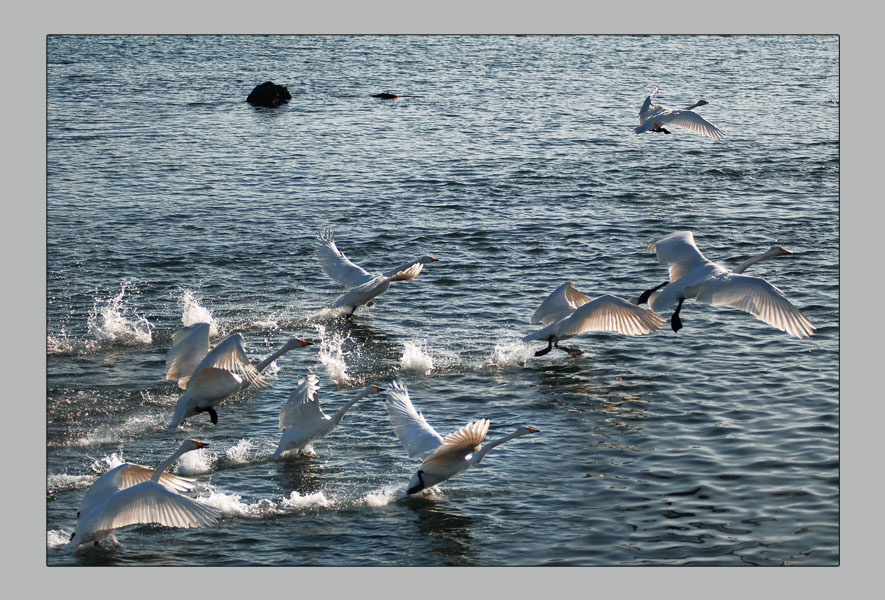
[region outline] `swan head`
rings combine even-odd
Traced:
[[[698,106],[703,106],[708,104],[708,102],[702,99],[695,104],[696,108]]]
[[[201,448],[208,447],[208,444],[197,440],[189,439],[182,443],[181,449],[186,452],[189,451],[196,450]]]
[[[434,257],[429,255],[425,255],[418,260],[417,263],[426,264],[433,262],[435,262],[439,260]]]
[[[771,256],[786,255],[792,254],[792,252],[786,249],[779,245],[775,244],[776,245],[772,245],[767,254]]]
[[[526,435],[532,433],[536,433],[540,431],[530,426],[523,426],[519,428],[518,428],[516,432],[519,435]]]
[[[300,347],[304,347],[315,344],[314,343],[297,337],[294,337],[287,341],[284,347],[287,350],[289,350]]]

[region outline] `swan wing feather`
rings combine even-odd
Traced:
[[[782,291],[762,278],[730,273],[725,273],[710,280],[703,285],[696,299],[700,303],[729,306],[746,312],[776,328],[800,339],[812,335],[816,328],[812,324],[784,295]]]
[[[209,337],[210,325],[205,322],[178,329],[172,336],[172,347],[168,350],[166,361],[166,380],[178,380],[189,377],[192,372],[208,352],[209,348]]]
[[[206,355],[194,371],[193,377],[197,377],[199,371],[205,368],[214,368],[228,371],[241,376],[251,384],[259,386],[266,384],[266,381],[252,364],[245,352],[243,345],[243,338],[241,334],[232,334],[223,340]]]
[[[668,264],[670,282],[675,281],[691,270],[709,262],[700,251],[695,243],[692,231],[680,231],[666,236],[654,242],[648,243],[647,250],[656,252],[659,263]]]
[[[445,460],[457,457],[462,458],[480,449],[481,445],[487,434],[490,424],[489,419],[482,419],[470,423],[447,435],[433,453],[424,460],[424,464],[440,460]]]
[[[337,283],[349,289],[363,285],[374,277],[361,267],[350,261],[336,246],[333,235],[329,230],[317,235],[314,245],[316,255],[324,272]]]
[[[541,323],[549,325],[571,314],[577,308],[585,304],[591,300],[588,297],[576,289],[571,282],[566,282],[553,291],[541,304],[532,316],[530,323],[535,324]]]
[[[212,525],[220,519],[221,513],[215,508],[198,502],[190,498],[171,492],[160,484],[150,481],[146,481],[131,487],[121,490],[113,495],[108,501],[94,525],[94,531],[104,531],[135,524],[147,524],[154,523],[171,527],[198,527]]]
[[[563,337],[571,337],[587,331],[611,331],[629,335],[641,335],[656,331],[667,321],[652,311],[640,307],[620,298],[610,295],[603,295],[581,306],[567,319],[562,322],[557,328],[557,335]]]
[[[410,399],[407,388],[403,382],[395,381],[389,388],[386,403],[388,414],[397,436],[412,459],[424,458],[432,453],[443,443],[443,439],[427,422],[421,413],[414,408]]]
[[[654,116],[654,120],[657,124],[662,125],[668,124],[677,126],[714,139],[719,140],[723,138],[725,134],[723,131],[707,121],[697,113],[691,110],[675,109],[671,109],[660,112]]]
[[[308,376],[299,380],[297,387],[281,410],[279,418],[279,426],[281,430],[292,429],[304,425],[305,420],[325,418],[318,401],[319,378],[314,374],[309,374]]]
[[[384,277],[390,279],[390,281],[404,281],[414,279],[422,270],[425,264],[419,261],[412,262],[387,272],[383,274]]]

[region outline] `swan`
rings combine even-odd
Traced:
[[[731,273],[741,274],[751,265],[766,259],[778,256],[792,254],[792,252],[775,243],[765,252],[748,259],[730,271]],[[651,294],[669,283],[669,280],[655,287],[645,291],[639,296],[629,301],[635,305],[640,305],[648,301]]]
[[[431,256],[427,255],[384,273],[370,273],[352,262],[337,248],[332,232],[328,230],[317,235],[315,243],[315,252],[322,268],[329,277],[349,290],[332,304],[331,308],[350,307],[351,316],[359,305],[371,306],[372,299],[386,291],[392,281],[404,281],[413,279],[420,273],[424,265],[439,260]]]
[[[660,262],[669,264],[669,280],[660,285],[645,292],[639,297],[638,302],[648,301],[651,309],[657,311],[678,302],[670,321],[674,333],[683,327],[679,314],[685,299],[694,298],[700,303],[730,306],[749,313],[768,324],[800,339],[812,335],[816,328],[804,315],[789,302],[781,291],[764,279],[741,274],[748,266],[765,258],[789,252],[779,247],[773,247],[766,253],[744,262],[732,271],[705,258],[696,245],[691,231],[681,231],[669,235],[657,241],[648,244],[648,251],[655,251]]]
[[[479,463],[490,450],[506,441],[539,431],[531,427],[520,427],[512,433],[481,446],[491,423],[487,418],[471,422],[443,439],[413,407],[405,384],[397,381],[390,387],[386,404],[389,416],[397,436],[412,459],[421,458],[423,462],[410,481],[405,494],[411,495],[442,482]]]
[[[185,393],[180,397],[167,431],[175,431],[182,422],[189,417],[204,412],[208,412],[212,423],[217,425],[218,417],[214,407],[229,397],[252,384],[261,386],[267,383],[260,373],[276,359],[294,348],[313,344],[300,338],[292,338],[280,349],[256,365],[252,365],[245,353],[243,336],[238,333],[227,337],[212,350],[206,354],[194,369],[187,380]]]
[[[652,99],[658,92],[658,87],[647,97],[640,110],[639,115],[640,126],[634,129],[637,134],[649,131],[668,134],[672,133],[662,126],[667,125],[673,125],[688,129],[696,133],[718,140],[725,136],[724,132],[707,121],[692,110],[709,103],[704,100],[700,100],[695,104],[684,109],[673,109],[652,103]]]
[[[283,432],[278,446],[271,458],[276,459],[288,450],[295,449],[307,455],[316,456],[311,443],[328,434],[336,428],[347,411],[358,401],[373,393],[384,391],[381,387],[370,385],[352,399],[344,404],[330,418],[321,410],[318,399],[319,378],[312,373],[299,380],[297,387],[281,410],[278,424]]]
[[[154,469],[150,478],[143,478],[142,471],[135,471],[140,481],[133,483],[122,475],[118,484],[114,480],[116,475],[104,480],[110,473],[97,480],[84,497],[76,527],[67,546],[72,548],[90,541],[97,543],[99,539],[109,534],[115,529],[129,525],[154,523],[170,527],[196,527],[212,525],[220,519],[221,514],[217,509],[180,495],[162,483],[165,470],[184,453],[208,446],[204,443],[196,440],[186,440],[169,458]],[[125,473],[125,469],[117,474]]]
[[[593,300],[577,290],[571,282],[566,282],[553,291],[542,303],[531,318],[531,324],[543,323],[547,326],[524,337],[522,341],[545,340],[549,346],[536,352],[535,356],[545,355],[553,348],[564,350],[573,356],[577,356],[583,353],[580,349],[559,346],[558,342],[570,338],[587,331],[612,331],[629,335],[640,335],[656,331],[665,323],[664,319],[650,310],[642,309],[627,301],[611,295],[603,295]]]

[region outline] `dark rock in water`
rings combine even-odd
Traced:
[[[381,93],[377,94],[373,94],[372,97],[384,99],[395,99],[399,97],[398,95],[389,93]]]
[[[255,87],[247,98],[247,102],[255,106],[274,107],[281,105],[291,99],[291,95],[285,86],[275,84],[272,82],[268,81]]]

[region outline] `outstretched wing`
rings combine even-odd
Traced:
[[[405,384],[397,381],[388,387],[387,406],[389,417],[393,425],[395,433],[405,448],[410,458],[426,458],[443,443],[443,439],[427,422],[421,414],[417,412],[412,404]]]
[[[655,116],[655,122],[661,125],[668,124],[678,126],[708,137],[718,140],[723,138],[725,134],[722,130],[711,124],[698,114],[691,110],[673,109],[663,111]]]
[[[210,323],[198,323],[180,329],[173,334],[172,340],[173,346],[167,351],[166,366],[166,380],[177,380],[180,388],[185,389],[187,380],[196,367],[209,351],[209,341]]]
[[[108,497],[120,490],[125,489],[149,480],[153,474],[154,468],[135,464],[125,463],[105,473],[94,482],[84,496],[78,508],[78,512],[85,513],[91,504],[103,502]],[[158,482],[171,491],[176,492],[186,492],[194,487],[194,479],[182,477],[168,473],[163,473]]]
[[[654,242],[649,243],[647,247],[648,251],[655,251],[660,262],[669,265],[669,277],[671,282],[676,280],[686,273],[699,266],[709,262],[702,254],[696,245],[691,231],[681,231],[669,235]]]
[[[815,329],[811,322],[793,305],[786,298],[781,290],[761,278],[731,273],[724,273],[710,280],[703,285],[696,299],[700,303],[729,306],[749,313],[768,324],[797,338],[803,338],[812,335]]]
[[[551,324],[572,313],[577,308],[585,304],[591,300],[588,297],[576,289],[571,282],[566,282],[553,291],[542,303],[532,316],[530,323],[534,324],[541,323],[547,325]]]
[[[245,352],[242,335],[237,333],[227,337],[208,353],[194,370],[196,377],[196,372],[204,368],[214,368],[227,371],[241,376],[251,384],[259,386],[264,385],[266,381],[252,364]]]
[[[184,496],[179,495],[152,481],[146,481],[135,486],[121,490],[111,497],[94,526],[95,531],[104,531],[135,524],[145,524],[154,523],[171,527],[196,527],[212,525],[220,519],[222,513],[213,507],[203,504]]]
[[[480,449],[481,445],[487,434],[490,424],[489,419],[483,419],[469,423],[447,436],[431,455],[424,460],[424,465],[440,459],[445,461],[455,455],[462,458]]]
[[[640,110],[639,115],[639,119],[640,125],[643,124],[648,117],[651,111],[652,103],[652,99],[658,92],[657,86],[649,95],[645,100]]]
[[[322,268],[328,276],[341,285],[349,289],[366,283],[374,277],[362,268],[349,260],[335,245],[333,234],[329,230],[317,235],[314,246],[316,255]]]
[[[611,295],[604,295],[582,305],[567,319],[559,325],[557,335],[563,337],[571,337],[587,331],[612,331],[628,335],[638,335],[650,333],[656,331],[666,322],[664,318],[653,312]]]
[[[320,408],[318,398],[319,379],[315,374],[310,374],[299,380],[297,387],[281,410],[279,418],[279,426],[281,430],[291,429],[303,424],[306,419],[316,419],[325,417]]]

